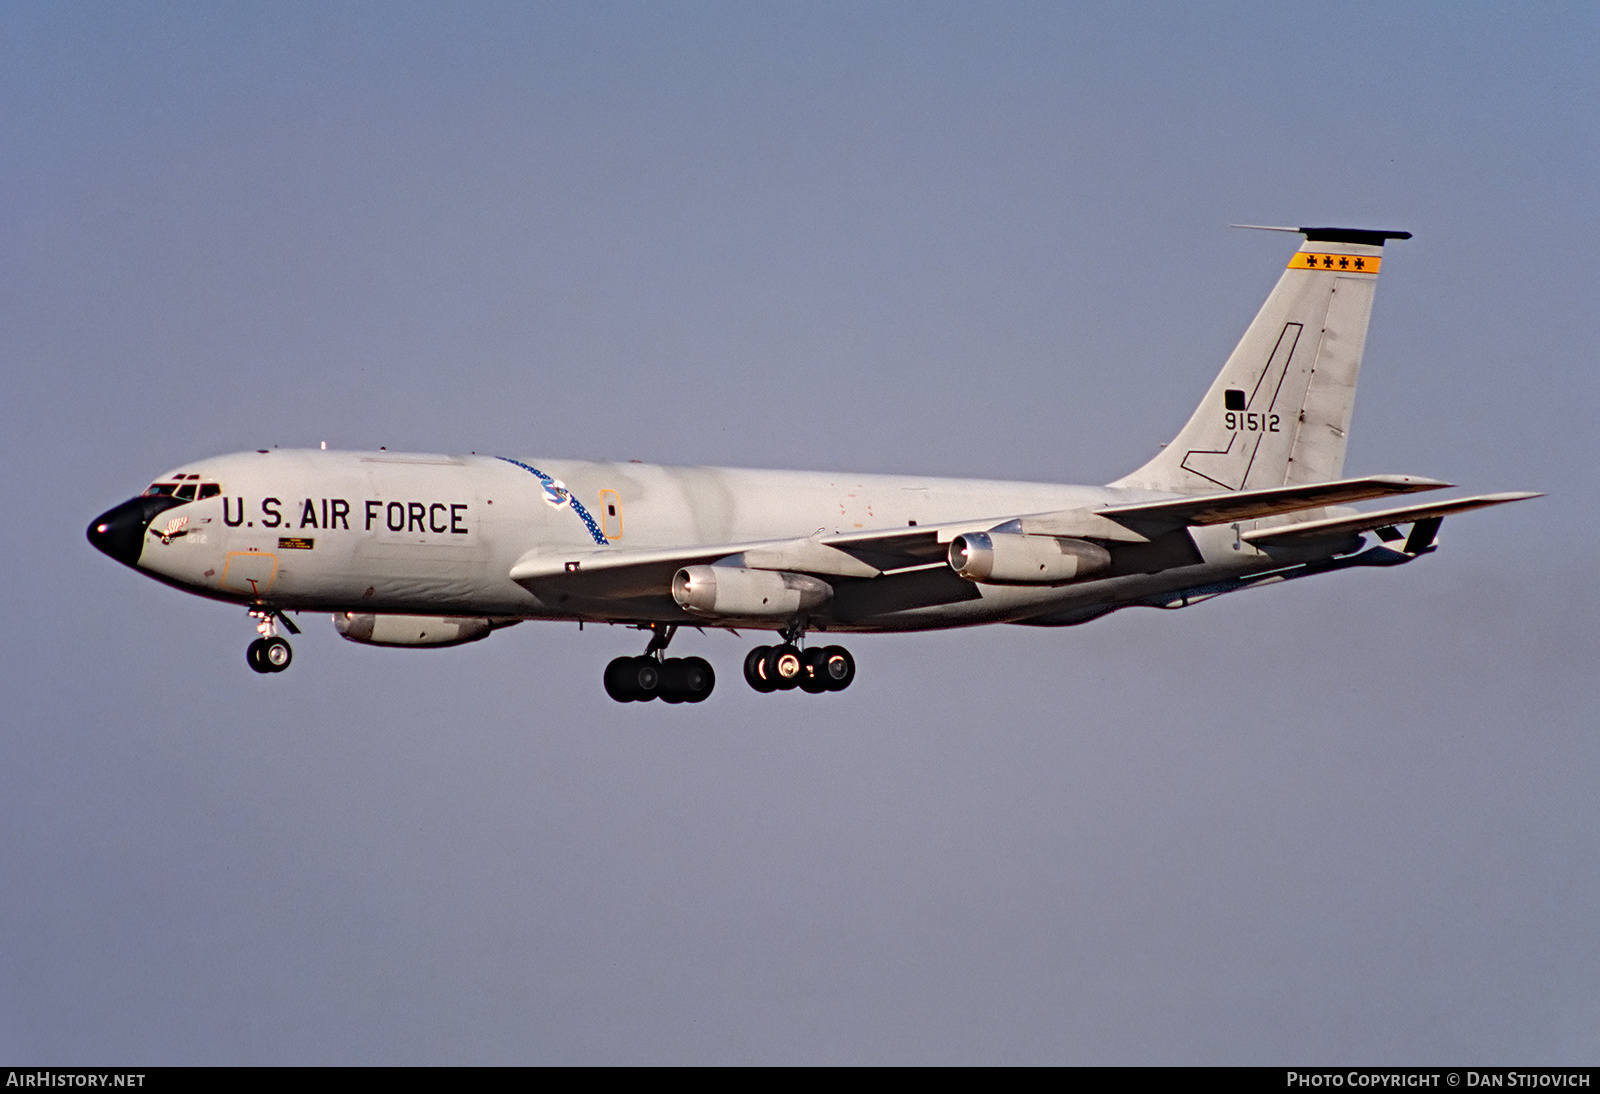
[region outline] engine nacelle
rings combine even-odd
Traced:
[[[672,581],[672,594],[676,602],[687,611],[698,614],[731,618],[787,619],[825,605],[832,597],[832,586],[816,577],[781,571],[754,570],[730,566],[698,565],[679,570]]]
[[[996,532],[977,532],[957,536],[949,543],[948,564],[963,578],[980,583],[1018,585],[1060,585],[1083,579],[1109,568],[1112,557],[1106,548],[1088,541],[1063,537]]]
[[[359,643],[384,646],[427,647],[453,646],[483,639],[496,628],[489,619],[480,617],[438,617],[337,612],[333,614],[333,622],[339,634],[348,640]]]

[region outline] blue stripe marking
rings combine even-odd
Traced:
[[[571,491],[559,487],[559,492],[564,494],[573,511],[581,518],[596,545],[607,545],[607,539],[591,515]],[[544,487],[553,491],[558,490],[552,477],[529,465],[508,457],[498,456],[497,458],[528,471],[539,479]]]

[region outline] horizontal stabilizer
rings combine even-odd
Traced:
[[[1508,492],[1463,498],[1358,514],[1353,516],[1320,520],[1285,526],[1266,528],[1243,532],[1240,539],[1259,546],[1277,545],[1344,534],[1364,532],[1386,527],[1429,520],[1437,521],[1445,516],[1544,495],[1536,492]]]
[[[1239,224],[1234,224],[1230,227],[1237,228],[1303,234],[1308,242],[1328,242],[1347,243],[1382,247],[1388,239],[1409,240],[1413,234],[1406,231],[1359,229],[1332,227],[1297,227]]]
[[[1170,528],[1253,520],[1280,514],[1389,496],[1450,487],[1450,483],[1415,476],[1381,475],[1355,479],[1204,495],[1105,508],[1096,511],[1098,515],[1133,528]]]

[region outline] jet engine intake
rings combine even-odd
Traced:
[[[816,577],[781,571],[755,570],[729,566],[699,565],[680,569],[673,578],[672,595],[678,604],[690,613],[730,618],[787,619],[816,609],[831,600],[832,586]]]
[[[339,634],[352,642],[382,646],[421,647],[438,647],[458,645],[483,639],[496,628],[490,619],[478,617],[439,617],[338,612],[333,614],[333,622]]]
[[[957,536],[949,543],[948,564],[963,578],[977,583],[1018,585],[1060,585],[1087,578],[1108,568],[1112,558],[1106,548],[1088,541],[1063,537],[997,532],[977,532]]]

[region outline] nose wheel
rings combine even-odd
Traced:
[[[286,640],[277,636],[270,638],[259,638],[251,642],[247,648],[247,661],[252,669],[259,673],[273,673],[282,671],[288,667],[292,660],[292,648]]]
[[[280,619],[292,633],[299,633],[298,628],[279,612],[257,609],[250,611],[251,617],[257,620],[257,629],[261,636],[247,646],[247,662],[253,671],[264,674],[280,672],[288,668],[292,660],[293,652],[290,644],[275,632]]]

